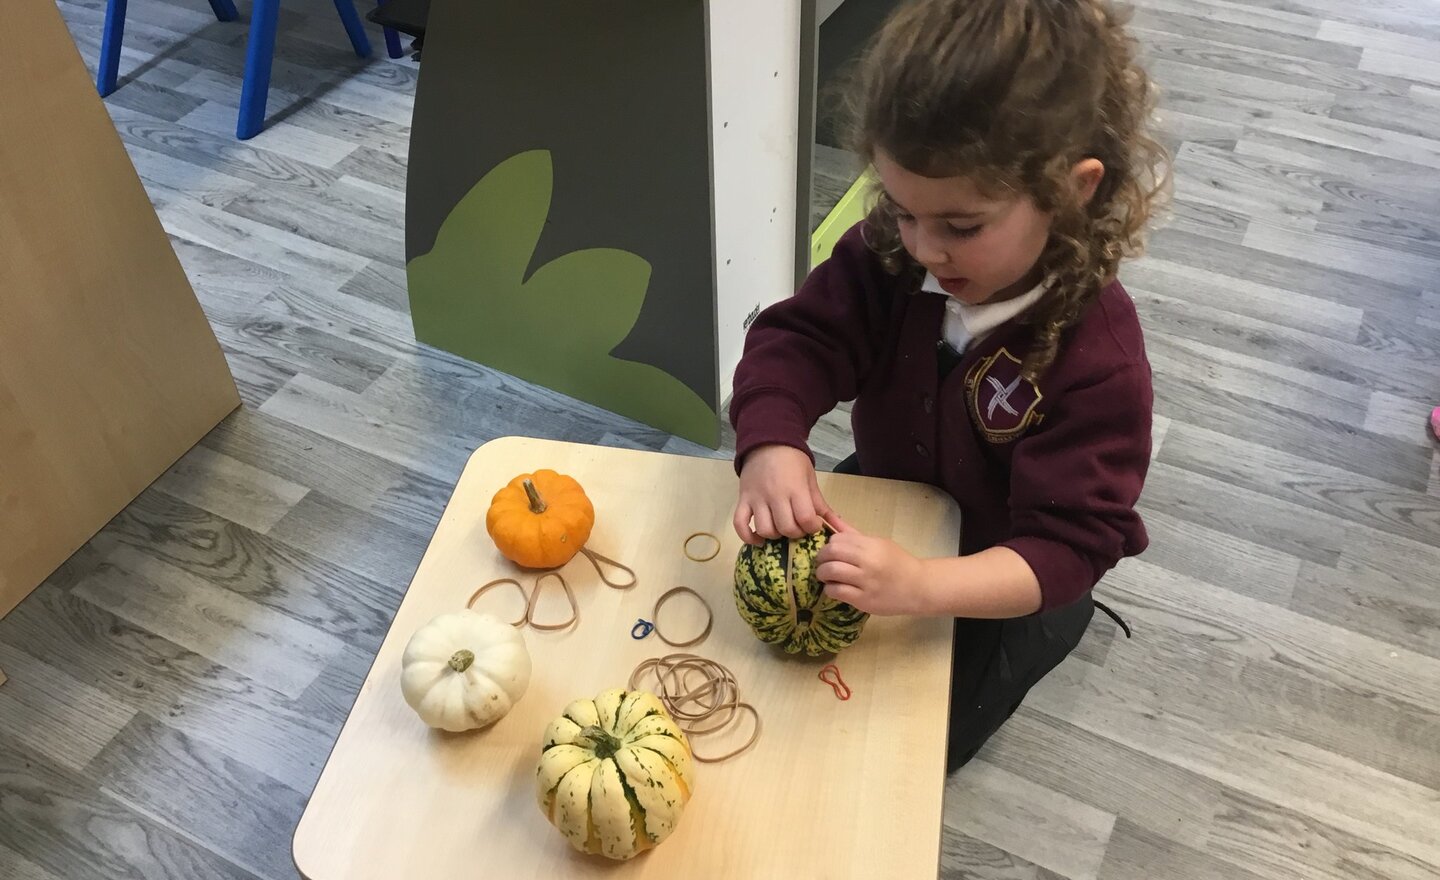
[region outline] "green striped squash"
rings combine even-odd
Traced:
[[[815,575],[816,556],[827,541],[826,533],[820,532],[803,538],[771,540],[760,546],[743,545],[736,563],[734,593],[738,611],[760,640],[783,647],[789,653],[804,652],[810,656],[837,653],[858,638],[869,615],[824,594],[823,585]]]
[[[593,698],[573,701],[546,729],[537,776],[538,806],[577,851],[625,861],[661,843],[674,831],[694,787],[691,752],[687,738],[654,694],[613,688]]]

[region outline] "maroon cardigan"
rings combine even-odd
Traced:
[[[1020,377],[1020,362],[1032,344],[1033,328],[1013,319],[972,345],[942,382],[937,361],[946,297],[919,290],[919,281],[888,274],[863,241],[859,226],[850,230],[794,296],[763,311],[750,328],[735,379],[730,415],[737,432],[736,467],[757,446],[782,443],[808,452],[808,431],[840,401],[854,400],[852,420],[859,463],[865,475],[929,483],[949,491],[963,513],[962,554],[998,545],[1010,547],[1024,558],[1038,577],[1044,610],[1065,605],[1083,596],[1120,558],[1141,553],[1149,542],[1136,505],[1149,465],[1153,395],[1150,369],[1134,304],[1119,283],[1110,283],[1064,337],[1056,360],[1037,386]]]

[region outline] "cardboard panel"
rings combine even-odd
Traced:
[[[7,0],[6,25],[0,28],[0,62],[4,123],[0,125],[0,615],[9,610],[240,402],[214,336],[52,0]]]
[[[413,125],[407,198],[407,254],[412,312],[418,339],[704,443],[718,441],[715,304],[704,0],[618,0],[602,4],[557,0],[500,0],[484,3],[436,0],[431,10]]]

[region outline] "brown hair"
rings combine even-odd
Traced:
[[[1025,319],[1037,326],[1035,345],[1025,358],[1024,373],[1033,381],[1053,363],[1061,336],[1114,276],[1121,259],[1141,252],[1144,226],[1168,191],[1168,156],[1146,128],[1155,101],[1153,84],[1136,59],[1135,43],[1124,30],[1125,17],[1105,0],[911,0],[893,13],[852,73],[847,103],[851,148],[869,162],[880,150],[909,172],[931,177],[966,176],[990,196],[1007,191],[1028,195],[1042,211],[1053,214],[1050,238],[1038,264],[1051,289]],[[903,248],[893,205],[878,184],[865,235],[890,272],[919,271]],[[1071,174],[1074,164],[1090,156],[1102,161],[1106,172],[1091,200],[1084,202]]]

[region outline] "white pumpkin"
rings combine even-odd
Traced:
[[[622,861],[664,841],[674,830],[695,786],[689,743],[657,697],[648,692],[611,689],[590,700],[575,700],[546,729],[538,771],[537,794],[541,810],[577,850]]]
[[[507,714],[528,688],[531,672],[531,659],[520,633],[511,625],[492,616],[468,610],[442,614],[413,634],[402,656],[402,690],[406,701],[429,726],[455,732],[489,726]]]

